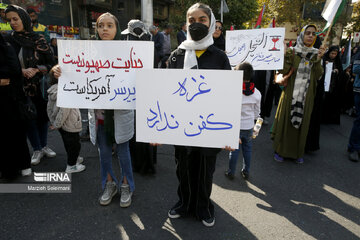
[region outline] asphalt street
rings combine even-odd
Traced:
[[[346,147],[354,118],[342,114],[341,125],[323,125],[321,129],[321,149],[314,153],[304,155],[305,163],[300,165],[290,161],[279,163],[273,160],[272,142],[269,133],[270,125],[263,127],[258,137],[254,142],[250,176],[247,182],[240,177],[241,162],[238,163],[235,180],[228,180],[224,175],[228,162],[228,152],[222,151],[218,156],[212,195],[215,206],[216,223],[214,227],[208,228],[192,218],[171,219],[167,218],[167,212],[177,200],[176,190],[177,186],[173,147],[164,145],[158,148],[158,160],[156,166],[157,173],[153,176],[145,176],[134,173],[136,187],[132,205],[128,208],[120,208],[119,203],[120,199],[118,194],[109,206],[100,206],[98,200],[101,190],[98,151],[89,141],[82,142],[81,154],[85,159],[86,171],[72,175],[72,193],[64,194],[57,193],[47,194],[22,193],[12,194],[0,194],[0,240],[23,239],[110,239],[158,239],[162,240],[183,239],[199,239],[203,240],[218,239],[360,239],[360,163],[355,163],[348,160]],[[57,152],[56,158],[45,158],[33,170],[39,172],[60,172],[66,169],[66,154],[58,131],[50,131],[49,136],[49,146]],[[119,165],[114,158],[114,169],[120,174]]]

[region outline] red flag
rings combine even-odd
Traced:
[[[272,18],[272,19],[268,27],[269,28],[275,28],[275,18]]]
[[[261,27],[261,23],[265,8],[265,4],[264,4],[258,18],[257,22],[255,26],[255,28],[260,28]]]

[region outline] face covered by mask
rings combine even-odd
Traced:
[[[197,41],[201,40],[202,39],[207,36],[209,30],[207,26],[201,23],[194,23],[190,24],[188,28],[189,28],[189,32],[192,39],[192,40]]]

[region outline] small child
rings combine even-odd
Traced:
[[[81,146],[79,133],[80,133],[82,129],[82,125],[81,116],[79,109],[71,108],[61,108],[57,107],[57,99],[58,79],[54,75],[54,69],[59,67],[59,65],[55,65],[49,73],[50,75],[50,82],[51,86],[48,90],[48,96],[47,113],[53,129],[58,129],[62,137],[66,152],[68,157],[66,170],[64,171],[67,173],[74,173],[84,171],[86,167],[82,164],[83,158],[79,156]]]
[[[243,157],[243,167],[241,171],[242,176],[244,179],[248,179],[250,166],[252,147],[252,143],[254,122],[259,116],[260,112],[261,96],[260,92],[256,89],[252,79],[253,73],[253,69],[251,64],[245,62],[236,66],[235,70],[243,70],[243,91],[241,115],[240,137],[239,142],[239,148],[234,151],[230,152],[229,157],[229,169],[224,173],[229,179],[233,179],[235,174],[236,166],[239,153],[240,149],[242,149]]]

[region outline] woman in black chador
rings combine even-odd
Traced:
[[[340,124],[340,119],[342,96],[344,85],[342,81],[343,71],[339,53],[339,46],[331,46],[324,56],[323,61],[324,72],[326,69],[326,64],[333,62],[333,69],[331,75],[331,79],[328,92],[326,88],[325,91],[322,108],[322,123],[329,124]],[[325,72],[322,78],[322,81],[325,77]]]
[[[30,156],[26,138],[26,122],[20,111],[25,101],[25,97],[24,95],[21,68],[18,59],[14,50],[9,44],[5,42],[1,34],[0,35],[0,110],[1,114],[0,121],[0,171],[3,178],[11,178],[16,177],[20,170],[23,176],[31,174],[30,161]]]
[[[37,116],[35,120],[29,121],[29,125],[27,134],[33,149],[33,155],[30,163],[33,165],[39,164],[42,156],[55,157],[57,154],[47,147],[48,119],[46,110],[47,106],[46,94],[46,90],[43,78],[48,72],[54,64],[53,56],[49,46],[44,38],[36,33],[32,30],[30,17],[24,9],[15,5],[10,5],[5,9],[6,17],[8,18],[13,31],[6,39],[12,46],[15,50],[20,63],[24,83],[25,95],[31,99],[35,106],[37,111]]]

